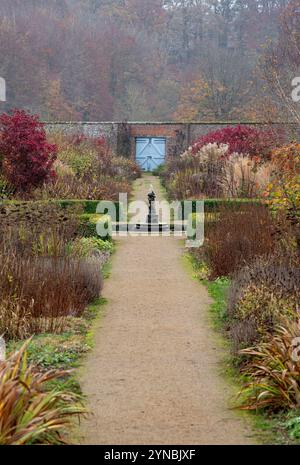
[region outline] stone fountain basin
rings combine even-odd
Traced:
[[[177,221],[179,222],[174,222],[170,224],[166,223],[141,223],[135,224],[124,222],[113,223],[112,228],[113,232],[163,232],[167,231],[174,232],[176,231],[181,232],[185,232],[187,227],[187,221]]]

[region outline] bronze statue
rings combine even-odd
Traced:
[[[149,209],[148,220],[148,224],[154,224],[158,223],[158,215],[156,214],[156,210],[155,205],[156,195],[154,191],[152,184],[150,187],[150,190],[148,194]]]
[[[151,189],[149,193],[148,193],[149,209],[151,209],[151,205],[156,199],[156,195],[153,189],[152,185],[151,184]]]

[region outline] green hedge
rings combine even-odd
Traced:
[[[59,201],[55,201],[63,208],[68,208],[73,206],[77,206],[79,205],[83,207],[83,209],[84,213],[92,215],[92,214],[96,214],[97,207],[100,201],[96,200],[57,200]],[[119,202],[114,202],[115,208],[116,206],[117,221],[119,220],[120,216],[120,206]]]
[[[257,199],[204,199],[204,209],[205,213],[216,213],[220,212],[221,208],[225,207],[225,206],[229,208],[236,209],[236,208],[240,209],[244,206],[251,205],[261,205],[263,202],[263,200]],[[183,219],[186,220],[188,219],[188,215],[191,213],[190,208],[186,213],[184,210],[184,201],[179,203],[181,203],[183,215]],[[192,204],[192,213],[196,213],[196,203],[202,200],[191,200]]]
[[[96,209],[99,202],[98,201],[90,200],[57,200],[59,201],[55,201],[63,208],[66,209],[70,207],[76,206],[80,206],[82,207],[84,212],[90,214],[94,214],[96,213]]]
[[[82,221],[87,225],[87,229],[91,231],[93,230],[93,223],[88,226],[89,222],[88,215],[95,215],[99,201],[95,200],[52,200],[48,201],[36,201],[36,203],[55,203],[59,205],[64,209],[76,206],[81,206],[86,216],[82,215]],[[262,204],[265,201],[258,199],[204,199],[205,209],[205,213],[218,213],[222,207],[227,206],[233,208],[240,208],[244,205]],[[116,215],[117,213],[116,221],[120,220],[121,207],[119,202],[114,202],[116,209]],[[184,203],[182,200],[181,204],[183,208],[183,214],[182,219],[187,220],[188,215],[191,211],[184,212]],[[192,212],[196,213],[196,203],[200,200],[192,200]],[[5,201],[2,203],[12,203],[16,204],[21,203],[26,203],[26,202],[10,200],[12,201]],[[27,202],[34,204],[35,200]]]

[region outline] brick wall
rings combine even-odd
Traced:
[[[130,126],[130,131],[131,149],[130,154],[133,159],[135,156],[135,141],[136,137],[166,137],[166,145],[167,157],[175,156],[180,154],[188,147],[190,143],[187,129],[187,125],[183,124],[179,124],[147,123],[148,124],[141,123],[137,123]]]
[[[192,144],[195,139],[210,132],[223,128],[229,125],[246,124],[258,126],[262,128],[267,125],[263,123],[246,122],[240,123],[224,123],[216,122],[208,123],[196,122],[198,123],[150,122],[141,123],[137,122],[131,123],[109,122],[50,122],[46,124],[46,129],[50,132],[62,132],[68,134],[82,133],[94,137],[104,135],[115,152],[121,155],[135,158],[135,141],[136,137],[165,137],[167,141],[167,157],[177,156]],[[289,136],[300,141],[300,131],[297,124],[271,123],[274,128],[284,125]]]

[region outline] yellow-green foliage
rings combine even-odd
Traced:
[[[242,297],[236,306],[235,317],[241,321],[247,321],[251,320],[255,325],[257,330],[262,336],[276,324],[283,316],[294,320],[296,315],[297,301],[296,296],[291,295],[283,297],[273,292],[272,290],[262,283],[259,285],[249,285],[244,291]]]
[[[300,218],[300,175],[295,176],[284,176],[279,179],[273,181],[275,182],[271,184],[270,183],[269,188],[270,204],[273,209],[278,210],[283,210],[287,212],[294,209],[296,215]]]
[[[56,160],[54,164],[54,168],[56,173],[58,177],[65,177],[69,176],[71,177],[75,177],[75,173],[71,167],[65,163],[60,160]]]
[[[78,177],[82,177],[92,171],[93,165],[95,165],[95,151],[90,150],[88,149],[76,148],[69,146],[66,150],[60,151],[58,156],[60,161],[69,166]]]
[[[269,199],[272,209],[276,211],[283,211],[292,224],[292,225],[296,227],[296,235],[299,239],[299,246],[300,244],[300,144],[291,144],[272,151],[272,161],[276,168],[273,174],[273,181],[268,187],[266,195]]]
[[[94,237],[82,237],[74,240],[70,245],[70,253],[77,257],[83,258],[88,257],[96,251],[98,251],[109,255],[113,253],[114,248],[114,244],[110,241],[105,241],[100,238]]]

